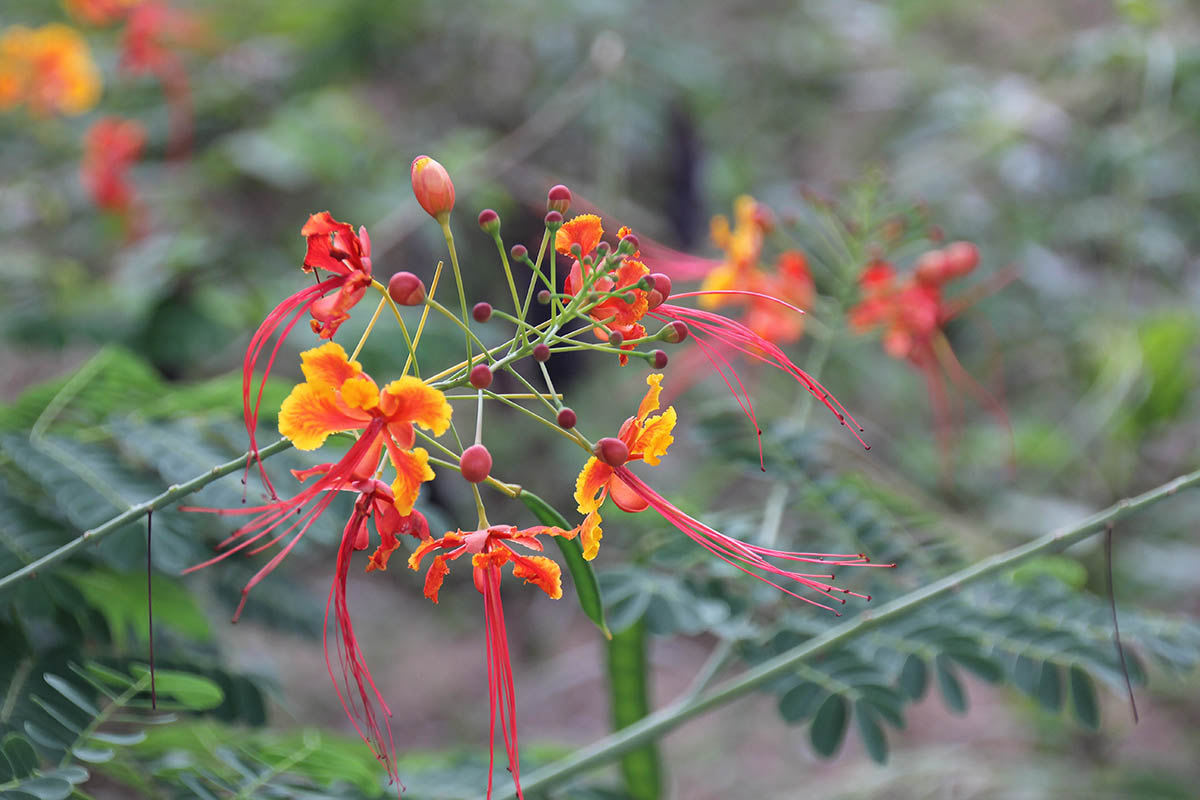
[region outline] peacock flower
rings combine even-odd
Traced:
[[[520,782],[519,753],[515,715],[515,689],[500,591],[501,568],[511,562],[514,576],[539,587],[553,600],[562,596],[560,567],[553,561],[542,555],[530,555],[525,551],[542,552],[544,547],[537,537],[541,535],[572,537],[575,533],[544,526],[520,530],[510,525],[494,525],[482,530],[449,532],[439,539],[422,542],[409,558],[409,567],[418,571],[425,556],[437,551],[427,571],[424,588],[424,595],[436,603],[444,577],[450,571],[447,563],[467,554],[471,555],[474,583],[477,589],[484,597],[487,665],[490,707],[489,743],[491,768],[495,763],[494,743],[496,726],[499,721],[517,796],[523,798]],[[489,769],[487,797],[492,797],[492,769]]]
[[[37,29],[15,26],[5,29],[0,36],[0,110],[7,110],[24,104],[35,117],[47,117],[55,114],[76,115],[86,112],[97,104],[101,91],[101,77],[86,41],[74,28],[59,24],[49,24]]]
[[[113,116],[102,118],[92,125],[85,135],[85,150],[81,165],[81,179],[92,200],[98,208],[116,213],[120,217],[129,237],[136,237],[139,226],[137,219],[138,205],[127,173],[130,167],[139,157],[145,142],[145,130],[138,122]]]
[[[729,219],[723,215],[715,215],[710,224],[710,237],[716,247],[724,251],[725,256],[722,262],[711,269],[704,279],[700,290],[707,293],[700,298],[701,305],[707,308],[717,308],[733,300],[724,291],[734,289],[747,288],[753,273],[759,273],[759,264],[764,242],[764,235],[769,229],[770,211],[749,195],[742,195],[734,200],[734,225],[730,225]]]
[[[253,459],[257,459],[256,428],[265,383],[282,343],[302,316],[311,314],[311,329],[323,339],[331,339],[342,322],[349,318],[349,309],[360,300],[372,281],[369,237],[364,226],[355,235],[352,225],[336,221],[327,210],[310,216],[300,232],[307,240],[307,249],[302,269],[316,275],[320,280],[282,300],[266,317],[250,340],[243,362],[243,395],[244,417]],[[253,405],[251,399],[254,370],[268,343],[278,331],[280,335],[268,357]],[[259,459],[260,473],[267,488],[274,494],[273,488]],[[328,274],[321,279],[321,269]]]
[[[639,323],[649,309],[649,300],[645,291],[636,287],[650,271],[640,259],[640,253],[634,252],[631,257],[623,258],[611,275],[600,276],[591,283],[591,290],[601,293],[619,292],[592,307],[588,312],[591,318],[604,324],[593,329],[596,337],[602,341],[608,341],[612,333],[617,333],[625,343],[646,336],[646,329]],[[577,295],[591,276],[590,271],[598,268],[600,259],[591,257],[601,241],[603,230],[600,217],[590,214],[582,214],[564,223],[557,232],[555,243],[556,251],[565,256],[574,256],[576,246],[579,254],[573,263],[563,287],[568,294]],[[626,226],[617,231],[621,240],[631,232]],[[636,345],[624,343],[620,349],[633,350]],[[628,356],[622,354],[619,358],[622,365],[628,363]],[[632,302],[626,302],[622,295],[632,295]]]
[[[718,532],[675,507],[630,470],[628,463],[637,459],[656,466],[673,440],[672,431],[676,421],[675,411],[670,406],[662,415],[650,416],[659,406],[662,375],[654,374],[647,377],[649,388],[635,416],[626,420],[619,433],[620,446],[596,448],[600,456],[590,458],[577,479],[575,497],[580,512],[588,516],[572,533],[580,535],[587,559],[594,558],[600,537],[598,508],[608,496],[622,510],[636,513],[650,508],[698,544],[724,561],[800,600],[833,611],[833,606],[799,594],[776,581],[786,579],[844,604],[844,595],[867,599],[871,597],[832,584],[833,573],[801,573],[775,564],[767,558],[793,563],[810,563],[824,566],[895,566],[872,564],[864,554],[832,554],[786,551],[750,544]]]
[[[602,536],[600,508],[606,498],[611,498],[614,504],[624,511],[634,513],[645,510],[649,504],[616,474],[616,467],[610,462],[623,460],[609,457],[606,461],[594,456],[588,460],[576,481],[575,497],[579,512],[586,515],[578,531],[586,560],[595,559]],[[677,417],[674,407],[669,407],[661,414],[650,416],[660,408],[662,374],[652,374],[647,377],[648,391],[641,402],[636,415],[627,419],[619,429],[618,438],[625,448],[626,461],[640,460],[652,466],[657,465],[674,439],[672,434]]]
[[[136,6],[146,0],[63,0],[63,4],[68,13],[73,17],[89,24],[99,26],[109,25],[123,18]]]

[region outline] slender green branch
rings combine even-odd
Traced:
[[[0,578],[0,591],[25,578],[33,578],[43,571],[63,560],[90,542],[97,542],[110,534],[158,509],[165,507],[223,477],[245,467],[250,454],[246,453],[226,463],[216,466],[184,483],[173,485],[157,496],[132,507],[102,524],[85,532],[58,548],[28,564]],[[259,449],[259,457],[264,459],[289,448],[293,445],[286,439],[282,439]]]
[[[968,584],[1010,569],[1033,556],[1062,550],[1104,529],[1107,525],[1174,495],[1181,490],[1200,485],[1199,470],[1182,476],[1135,497],[1122,500],[1074,525],[1059,529],[1021,546],[985,559],[874,609],[869,610],[731,679],[699,698],[670,705],[632,725],[530,775],[523,783],[524,794],[532,796],[558,786],[573,777],[615,760],[624,754],[660,737],[689,719],[729,702],[786,674],[804,662],[852,639],[858,635],[905,615],[930,602],[960,589]],[[510,792],[500,796],[504,800],[510,800],[514,795]]]
[[[471,333],[469,329],[469,319],[467,310],[465,292],[462,280],[461,273],[453,236],[448,221],[448,214],[440,222],[449,252],[452,267],[459,295],[461,311],[461,321],[465,332],[465,336],[468,366],[470,366],[473,360]]]

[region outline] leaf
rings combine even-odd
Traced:
[[[816,713],[810,729],[810,740],[815,751],[823,757],[831,757],[838,749],[844,737],[848,721],[848,704],[844,697],[834,694],[827,698]]]
[[[779,713],[788,724],[799,724],[811,716],[827,692],[814,682],[804,682],[787,691],[780,699],[778,703]]]
[[[900,674],[899,681],[900,688],[913,700],[919,700],[924,696],[928,685],[928,672],[925,661],[918,655],[914,653],[909,655],[905,662]]]
[[[554,540],[559,547],[571,575],[581,609],[596,625],[607,638],[612,639],[612,634],[605,619],[604,607],[597,579],[591,563],[584,559],[582,547],[577,537],[570,539],[555,535]],[[565,517],[538,496],[526,490],[521,490],[519,498],[541,523],[567,530],[573,528]]]
[[[1038,680],[1035,696],[1040,705],[1047,710],[1056,711],[1061,710],[1063,703],[1062,677],[1060,668],[1054,663],[1048,661],[1043,664]]]
[[[1087,727],[1094,730],[1099,728],[1100,717],[1098,702],[1093,682],[1086,672],[1077,665],[1073,665],[1069,671],[1069,683],[1072,707],[1078,720]]]
[[[67,780],[56,777],[37,777],[20,783],[18,787],[20,791],[33,795],[40,800],[64,800],[71,795],[74,790],[72,784]]]
[[[968,652],[957,650],[953,650],[947,653],[954,661],[969,670],[977,676],[990,683],[995,684],[1003,681],[1004,675],[1002,668],[993,661],[975,652]]]
[[[160,696],[168,696],[192,711],[208,710],[218,706],[224,701],[224,694],[219,685],[205,677],[174,670],[155,670],[156,689]],[[149,675],[149,670],[142,665],[132,665],[131,672],[140,678]]]
[[[952,669],[949,658],[944,654],[939,654],[935,660],[935,670],[938,686],[945,704],[952,712],[962,715],[967,711],[967,702],[964,689]]]
[[[81,591],[88,603],[98,609],[104,616],[114,641],[119,648],[127,645],[130,632],[139,643],[145,641],[149,623],[149,613],[144,574],[136,577],[131,574],[99,569],[94,566],[87,571],[62,570],[61,574]],[[207,619],[197,605],[192,595],[180,582],[164,576],[153,575],[152,582],[155,622],[198,641],[204,641],[212,637]]]
[[[0,748],[12,770],[10,778],[22,778],[32,774],[39,764],[36,752],[28,740],[14,732],[7,735],[0,744]]]
[[[91,717],[99,716],[99,710],[73,686],[61,677],[46,672],[43,676],[45,681],[67,699]]]
[[[111,760],[115,757],[115,751],[110,748],[102,748],[90,747],[83,745],[79,745],[72,748],[72,753],[78,758],[84,762],[98,764],[107,762]]]
[[[607,644],[607,661],[612,702],[614,729],[619,730],[640,720],[650,713],[646,643],[647,632],[644,621],[640,621],[613,636]],[[656,800],[661,796],[662,786],[659,754],[656,746],[652,744],[634,750],[621,757],[620,767],[628,795],[633,800]]]
[[[888,745],[885,733],[875,717],[873,707],[865,701],[861,700],[855,703],[854,714],[859,736],[872,759],[879,764],[886,763],[888,756]]]

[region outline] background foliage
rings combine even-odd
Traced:
[[[496,207],[508,242],[536,243],[545,187],[556,182],[669,246],[708,255],[707,220],[748,190],[784,216],[811,212],[804,189],[850,199],[881,176],[891,201],[925,203],[930,220],[983,250],[980,282],[1011,264],[1020,276],[948,328],[963,365],[1005,401],[1012,434],[966,398],[948,477],[944,475],[921,377],[864,337],[811,335],[795,349],[798,363],[829,347],[821,378],[868,428],[869,455],[818,409],[800,414],[788,382],[754,375],[770,470],[761,474],[746,426],[719,383],[700,383],[675,400],[685,430],[660,472],[680,506],[733,534],[870,554],[899,568],[844,575],[882,601],[1197,466],[1198,272],[1200,17],[1189,3],[1160,0],[1017,2],[810,0],[800,3],[518,3],[472,15],[451,3],[362,0],[332,4],[194,2],[216,36],[212,51],[188,56],[197,118],[194,153],[184,163],[165,159],[167,113],[153,83],[118,78],[115,31],[87,30],[107,82],[100,112],[73,120],[0,114],[0,573],[6,574],[124,509],[242,452],[236,368],[250,332],[276,300],[300,287],[301,222],[320,209],[370,228],[378,272],[428,271],[440,256],[438,234],[410,196],[409,160],[424,151],[446,164],[459,190],[457,228],[469,298],[502,297],[492,244],[473,230],[476,209]],[[1141,725],[1131,725],[1109,619],[1101,538],[978,584],[809,662],[759,696],[702,718],[620,770],[598,771],[561,792],[562,797],[741,797],[844,796],[984,795],[1189,797],[1197,780],[1198,499],[1187,494],[1117,527],[1113,571]],[[254,563],[237,559],[181,579],[228,530],[215,520],[165,509],[152,517],[159,709],[148,709],[143,522],[0,596],[0,792],[6,797],[384,797],[380,771],[349,728],[326,677],[318,635],[338,524],[328,521],[254,595],[237,629],[226,623]],[[778,654],[839,622],[725,570],[656,519],[614,515],[599,564],[609,620],[631,661],[611,657],[579,609],[513,594],[510,615],[527,773],[608,732],[610,670],[620,723],[636,716],[643,691],[659,706],[718,675]],[[352,586],[355,617],[404,736],[401,772],[413,798],[475,797],[483,778],[486,705],[475,595],[456,575],[439,609],[428,606],[411,576],[400,570]],[[77,175],[81,132],[97,113],[123,113],[148,126],[148,154],[132,173],[150,211],[149,235],[132,244],[85,200]],[[577,454],[514,437],[493,442],[497,464],[566,511]],[[585,424],[607,429],[639,388],[556,356],[555,377]],[[456,526],[472,507],[467,493],[437,483],[424,503],[432,528]],[[63,20],[58,4],[11,0],[0,24]],[[243,497],[236,475],[209,486],[193,502],[232,507]],[[400,366],[402,349],[376,337],[363,355],[381,374]],[[456,353],[457,335],[435,330],[428,359]],[[274,406],[298,371],[288,365],[269,391]],[[800,227],[801,244],[819,251],[812,227]],[[308,463],[285,453],[274,471]],[[296,365],[297,337],[279,363]]]

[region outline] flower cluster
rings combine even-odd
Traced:
[[[623,227],[615,244],[606,242],[600,218],[587,214],[564,220],[572,196],[564,185],[550,189],[544,238],[535,260],[522,244],[505,251],[498,214],[488,209],[479,215],[480,228],[496,242],[512,297],[512,314],[480,301],[469,311],[450,222],[456,196],[447,171],[423,155],[413,161],[412,182],[417,202],[442,228],[458,293],[458,314],[437,300],[441,264],[429,284],[411,272],[396,272],[386,286],[374,277],[369,234],[324,212],[311,215],[301,229],[307,247],[301,268],[316,280],[278,303],[252,336],[243,362],[243,412],[251,447],[246,472],[256,463],[269,499],[243,508],[191,510],[252,517],[219,545],[220,553],[196,570],[237,553],[276,552],[245,586],[235,620],[253,587],[278,566],[341,492],[356,498],[338,550],[326,617],[326,654],[331,678],[351,721],[393,778],[398,778],[391,714],[365,663],[348,610],[347,581],[354,553],[373,548],[362,564],[366,572],[383,571],[406,536],[415,545],[406,563],[413,570],[424,570],[424,595],[437,604],[452,562],[469,554],[474,587],[483,596],[486,667],[491,711],[490,742],[499,723],[517,796],[521,795],[515,687],[500,587],[506,571],[555,600],[563,596],[561,567],[543,552],[546,539],[587,562],[597,557],[602,534],[600,509],[607,500],[628,513],[651,510],[715,556],[795,597],[828,609],[860,594],[834,585],[830,566],[871,565],[863,554],[823,554],[766,548],[722,534],[679,509],[631,469],[635,464],[659,465],[673,442],[679,417],[674,407],[662,408],[663,372],[648,374],[645,398],[613,435],[590,440],[553,385],[548,362],[557,354],[577,351],[617,357],[616,373],[636,359],[663,370],[669,358],[657,345],[695,342],[754,419],[746,390],[719,348],[733,348],[782,370],[823,401],[844,422],[849,418],[834,399],[760,332],[712,311],[667,302],[710,293],[672,294],[671,280],[643,262],[636,236]],[[529,491],[495,477],[483,425],[486,402],[514,406],[586,452],[573,492],[582,519],[573,528],[490,523],[483,489],[514,499]],[[293,495],[280,497],[258,453],[257,432],[265,381],[295,325],[305,318],[318,343],[299,355],[304,380],[291,390],[278,412],[278,431],[299,450],[319,450],[334,437],[349,444],[337,459],[292,474],[305,485]],[[418,507],[423,484],[435,479],[465,481],[476,502],[476,523],[434,537]],[[383,312],[391,308],[409,358],[399,376],[377,383],[357,358]],[[430,312],[447,318],[465,333],[465,360],[422,378],[419,356],[421,340]],[[351,353],[333,339],[367,294],[378,294],[378,307]],[[474,442],[454,429],[453,399],[476,404]],[[515,326],[509,341],[486,348],[473,327],[495,320]],[[506,395],[492,390],[493,375],[502,371],[530,391]],[[545,390],[535,386],[515,367],[529,359],[545,380]],[[550,309],[548,321],[529,321],[534,295]],[[528,269],[526,291],[519,291],[512,264]],[[794,571],[800,563],[820,565],[816,574]],[[419,320],[405,320],[405,308],[420,309]],[[570,259],[560,280],[558,257]]]
[[[86,112],[97,104],[101,91],[101,77],[88,45],[79,32],[68,26],[52,23],[36,29],[14,26],[0,32],[0,112],[24,105],[33,116],[45,117],[57,114],[76,115]]]

